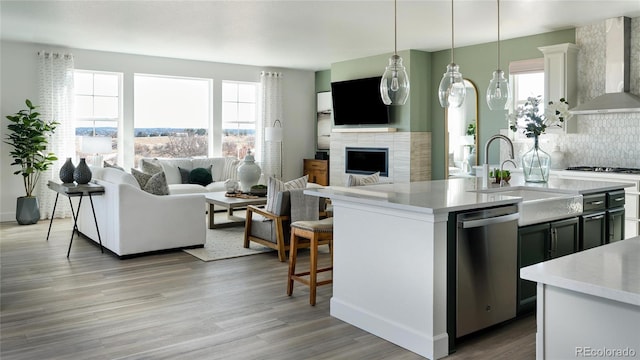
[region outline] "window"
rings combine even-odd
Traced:
[[[163,76],[158,75],[134,74],[134,132],[135,164],[138,164],[141,157],[202,157],[209,156],[209,137],[212,120],[212,79]]]
[[[222,86],[222,156],[235,156],[242,160],[249,150],[255,154],[256,152],[256,145],[255,143],[258,119],[257,103],[259,88],[259,83],[223,81]]]
[[[544,100],[544,58],[510,62],[510,75],[513,91],[513,103],[510,109],[511,114],[520,106],[524,105],[528,97],[535,97],[540,96]],[[543,112],[545,108],[541,107],[538,111]],[[525,126],[525,125],[519,122],[519,126]]]
[[[89,157],[95,162],[103,158],[107,161],[117,163],[118,128],[121,123],[122,96],[122,73],[75,70],[74,75],[75,109],[76,115],[76,153],[79,158]],[[99,150],[94,146],[91,151],[89,136],[93,136],[112,139],[109,151],[108,141],[105,149]],[[105,147],[98,145],[98,149]]]

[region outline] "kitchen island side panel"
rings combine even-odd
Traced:
[[[437,359],[448,355],[448,336],[446,330],[446,228],[447,214],[429,215],[422,213],[379,207],[334,199],[334,247],[333,296],[331,300],[331,315],[335,317],[430,359]]]
[[[544,299],[538,307],[538,315],[542,321],[538,323],[536,359],[540,360],[549,359],[561,359],[593,357],[605,358],[610,360],[640,357],[640,306],[629,304],[544,284],[538,283],[538,299]]]

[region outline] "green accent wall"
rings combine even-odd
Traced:
[[[496,42],[482,44],[454,49],[454,62],[458,64],[463,77],[472,81],[478,87],[478,122],[478,139],[479,149],[477,149],[478,163],[482,164],[484,160],[484,143],[493,135],[499,133],[500,129],[508,129],[506,117],[507,111],[493,111],[489,109],[486,100],[486,89],[492,76],[492,72],[496,69],[497,54]],[[439,104],[437,93],[440,80],[450,60],[450,50],[446,50],[432,53],[432,79],[430,88],[434,90],[430,97],[431,101],[432,161],[432,179],[443,179],[446,153],[444,146],[445,133],[444,124],[445,111]],[[508,74],[509,63],[513,61],[537,58],[542,58],[543,54],[537,48],[541,46],[545,46],[563,43],[575,43],[575,29],[570,29],[501,41],[501,61],[500,68]],[[489,157],[490,163],[499,163],[499,146],[492,144]]]
[[[429,70],[431,66],[431,53],[415,50],[405,50],[397,53],[403,58],[403,63],[407,71],[411,88],[409,98],[403,106],[391,106],[391,124],[379,127],[393,127],[400,131],[429,131],[430,125],[428,118],[430,104],[427,99],[429,93]],[[335,63],[331,67],[331,81],[333,82],[378,76],[382,76],[392,53],[379,55]]]
[[[315,74],[315,87],[316,93],[331,91],[331,70],[324,70],[322,71],[317,71]]]

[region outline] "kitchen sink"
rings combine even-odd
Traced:
[[[482,193],[492,196],[503,196],[518,197],[522,198],[522,202],[518,202],[518,210],[520,214],[518,225],[523,226],[576,216],[582,214],[583,208],[583,202],[582,195],[556,189],[552,189],[522,186],[510,187],[492,188],[477,190],[475,192]]]

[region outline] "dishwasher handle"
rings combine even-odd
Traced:
[[[519,213],[513,213],[511,214],[474,220],[460,221],[458,225],[462,228],[472,228],[490,225],[512,221],[519,220]]]

